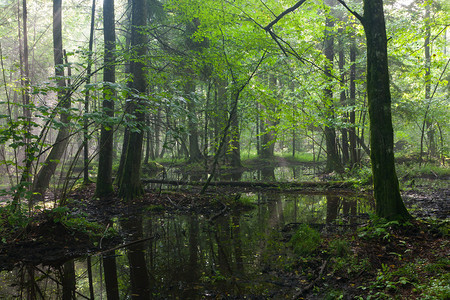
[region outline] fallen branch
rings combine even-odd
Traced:
[[[219,181],[215,182],[210,182],[209,185],[214,186],[226,186],[237,187],[260,188],[282,189],[299,188],[316,188],[335,189],[350,188],[353,186],[353,182],[343,181],[319,182],[259,182],[237,181]],[[171,185],[181,185],[200,186],[204,185],[204,182],[196,181],[181,181],[171,180],[149,179],[145,179],[141,181],[144,183],[166,184]]]
[[[293,299],[298,299],[308,291],[315,286],[315,285],[321,278],[328,262],[329,260],[329,258],[323,262],[318,275],[315,280],[314,279],[311,283],[294,295]]]

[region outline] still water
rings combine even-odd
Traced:
[[[112,220],[113,226],[124,235],[124,245],[131,242],[130,246],[69,261],[61,266],[21,266],[12,271],[0,272],[0,299],[160,299],[263,299],[284,297],[287,286],[275,270],[291,270],[293,259],[289,255],[289,229],[301,223],[308,223],[325,233],[329,230],[349,228],[361,221],[360,217],[373,210],[371,202],[367,199],[353,196],[305,195],[294,193],[268,193],[258,192],[241,195],[245,200],[255,204],[255,208],[247,211],[230,211],[213,220],[208,216],[194,215],[158,214],[147,212],[125,219]]]

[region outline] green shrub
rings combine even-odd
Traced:
[[[295,254],[300,255],[308,255],[312,253],[320,246],[321,242],[321,238],[319,232],[311,228],[307,224],[302,224],[297,230],[295,234],[292,237],[290,241],[293,248]]]
[[[340,239],[336,239],[336,240],[331,241],[329,245],[329,248],[334,256],[342,257],[346,257],[351,253],[350,248],[350,246],[348,242],[344,240]]]

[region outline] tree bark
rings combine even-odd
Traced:
[[[115,31],[114,8],[114,0],[104,0],[103,11],[104,39],[104,64],[103,79],[104,83],[103,92],[103,100],[102,107],[105,120],[101,128],[99,159],[99,164],[97,178],[96,191],[95,193],[97,197],[104,197],[113,193],[112,167],[113,157],[113,129],[114,125],[109,119],[114,116],[114,106],[115,90],[109,84],[115,83]]]
[[[334,57],[334,34],[333,30],[334,26],[334,22],[330,12],[326,17],[324,46],[325,64],[324,68],[325,72],[326,87],[324,89],[325,116],[326,116],[324,132],[325,136],[327,157],[326,166],[326,172],[341,171],[341,165],[336,142],[336,131],[333,123],[335,118],[332,86],[333,78],[332,74]],[[330,8],[331,11],[334,8],[335,4],[334,0],[327,0],[326,3]]]
[[[55,141],[50,152],[37,175],[33,184],[33,199],[38,200],[42,199],[44,194],[48,187],[51,179],[62,156],[68,145],[69,129],[69,115],[67,111],[71,106],[71,98],[64,92],[65,85],[63,59],[62,36],[62,0],[53,0],[53,40],[55,71],[57,82],[58,90],[57,94],[61,109],[63,110],[60,115],[61,128],[60,127]]]
[[[199,162],[202,158],[202,154],[199,147],[198,128],[197,124],[198,122],[196,107],[195,90],[196,88],[194,80],[188,80],[185,85],[185,94],[187,98],[187,106],[189,115],[188,118],[189,142],[189,162]]]
[[[343,29],[341,26],[338,31],[339,39],[339,60],[338,65],[339,63],[340,81],[340,90],[341,88],[340,97],[340,102],[343,107],[347,107],[347,99],[345,91],[345,73],[344,69],[345,61],[344,49],[343,36]],[[348,114],[344,113],[343,119],[345,123],[341,130],[341,137],[342,161],[345,166],[347,166],[350,160],[349,155],[348,131],[346,126],[348,122]]]
[[[230,154],[230,165],[233,167],[242,167],[240,154],[241,153],[240,144],[240,136],[239,121],[238,114],[237,110],[229,117],[231,118],[230,137],[230,145],[231,149]]]
[[[134,95],[130,102],[130,110],[136,118],[137,123],[135,128],[129,130],[129,135],[128,144],[123,146],[127,148],[119,190],[120,197],[126,200],[130,201],[141,195],[143,191],[141,180],[141,166],[143,139],[144,135],[145,116],[144,111],[145,101],[140,95],[146,92],[147,83],[146,79],[144,59],[146,55],[146,44],[145,46],[146,37],[145,30],[147,17],[146,8],[146,1],[142,0],[132,0],[132,19],[131,48],[133,55],[130,66],[133,77],[132,86]]]
[[[91,81],[92,70],[92,56],[94,35],[95,23],[96,1],[97,0],[93,0],[92,3],[91,17],[90,32],[88,56],[88,61],[86,73],[87,78],[86,81],[86,85],[89,85]],[[84,132],[83,139],[83,162],[84,166],[83,173],[83,180],[84,184],[90,183],[89,174],[89,145],[88,124],[88,120],[89,119],[85,118],[83,128]],[[88,88],[85,95],[84,106],[84,112],[85,114],[89,113],[89,107],[90,93]]]
[[[356,103],[356,53],[357,55],[356,48],[356,37],[352,36],[351,40],[350,53],[350,64],[351,64],[350,68],[349,97],[350,97],[349,101],[349,105],[354,107]],[[357,150],[357,144],[356,139],[357,141],[356,128],[356,118],[355,109],[353,108],[350,112],[349,120],[350,124],[349,132],[350,154],[350,162],[352,170],[356,165],[358,161]]]
[[[391,220],[407,220],[411,217],[406,208],[400,195],[398,179],[396,173],[394,160],[393,143],[393,131],[391,111],[391,97],[389,83],[388,61],[387,50],[387,41],[383,5],[383,0],[364,0],[364,11],[363,24],[365,32],[367,44],[367,86],[370,128],[371,159],[374,185],[374,195],[376,202],[376,212],[378,216]]]

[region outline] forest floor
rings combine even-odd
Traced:
[[[289,240],[295,233],[295,227],[284,231],[274,255],[287,257],[282,263],[268,266],[262,272],[273,278],[277,278],[277,282],[267,283],[264,295],[246,295],[253,299],[279,298],[308,299],[389,299],[450,299],[449,274],[450,268],[449,211],[450,188],[435,182],[448,181],[447,177],[432,176],[405,177],[403,195],[408,207],[414,207],[416,218],[406,225],[368,220],[364,227],[345,233],[329,233],[322,235],[317,249],[302,256],[295,255]],[[53,210],[38,214],[23,228],[3,231],[0,246],[0,270],[11,269],[18,264],[45,264],[57,266],[68,259],[88,254],[97,253],[121,244],[123,240],[116,236],[106,237],[104,227],[91,226],[86,220],[106,224],[113,218],[136,214],[149,205],[155,213],[168,211],[179,214],[194,213],[203,215],[211,221],[233,209],[252,209],[236,200],[235,193],[240,189],[221,187],[220,191],[201,196],[195,190],[172,192],[150,191],[133,203],[124,203],[114,196],[104,200],[93,199],[94,185],[88,185],[71,193],[68,210],[62,211]],[[216,294],[216,299],[240,299],[240,294],[232,297]]]

